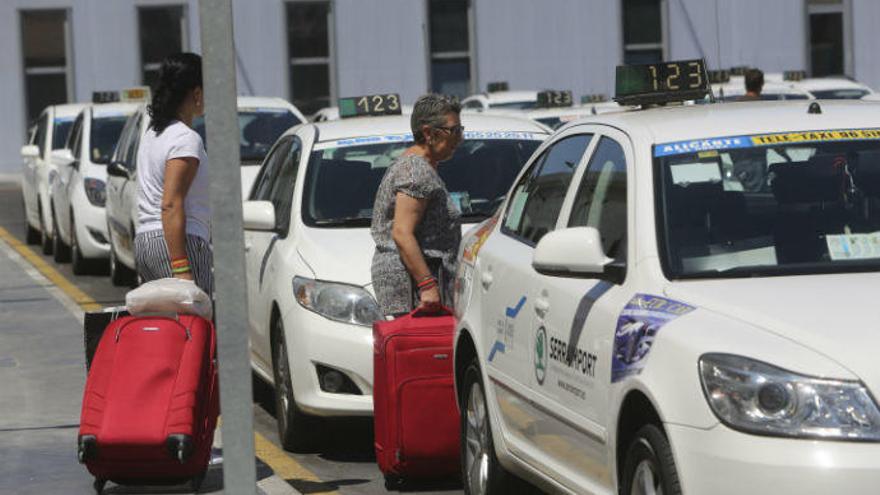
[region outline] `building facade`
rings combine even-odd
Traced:
[[[233,0],[238,92],[245,95],[278,96],[291,100],[307,115],[343,96],[397,91],[407,104],[428,90],[463,96],[484,89],[489,81],[507,81],[512,89],[571,89],[575,95],[613,92],[614,67],[620,63],[703,57],[711,68],[751,65],[773,72],[803,69],[814,75],[847,74],[875,88],[880,88],[880,51],[873,48],[877,41],[876,26],[880,25],[880,1],[866,0]],[[163,56],[179,50],[201,52],[197,0],[4,0],[0,5],[0,115],[0,174],[19,172],[19,152],[31,120],[48,104],[89,100],[92,92],[152,83]]]

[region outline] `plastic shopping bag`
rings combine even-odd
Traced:
[[[162,313],[193,314],[209,320],[212,320],[212,303],[210,297],[192,281],[174,278],[163,278],[144,283],[139,287],[127,293],[126,298],[126,305],[129,312],[134,316]]]

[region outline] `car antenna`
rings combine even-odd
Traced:
[[[809,105],[808,110],[808,114],[823,114],[822,109],[819,103],[817,102],[813,102]]]

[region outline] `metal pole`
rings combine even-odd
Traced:
[[[219,371],[221,393],[224,493],[238,495],[254,495],[256,485],[251,373],[246,319],[248,312],[244,281],[245,277],[241,199],[239,133],[237,112],[235,54],[234,48],[231,0],[199,0],[207,139],[206,147],[209,153],[209,173],[212,210],[212,236],[214,251],[214,269]]]

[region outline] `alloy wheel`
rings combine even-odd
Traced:
[[[654,464],[650,460],[646,459],[639,463],[635,471],[631,489],[631,495],[662,495],[663,491],[660,477],[656,472]]]
[[[480,384],[475,382],[471,386],[466,411],[465,439],[466,443],[465,456],[466,476],[470,494],[486,494],[489,472],[490,451],[487,412],[482,390]]]

